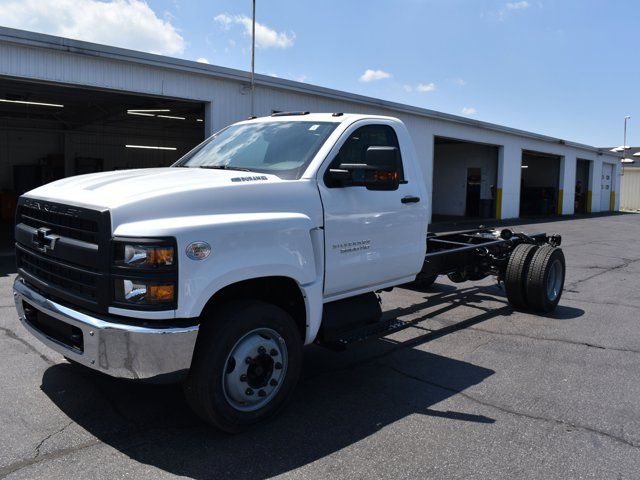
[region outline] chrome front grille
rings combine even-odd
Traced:
[[[96,210],[25,198],[20,198],[16,215],[16,257],[19,274],[30,284],[47,296],[69,304],[97,312],[106,313],[111,292],[109,277],[111,225],[108,210]]]

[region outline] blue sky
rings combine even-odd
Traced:
[[[259,25],[256,71],[460,115],[600,146],[622,144],[623,116],[635,116],[629,123],[629,143],[640,144],[640,1],[553,0],[483,0],[325,0],[321,1],[257,0],[257,18]],[[251,0],[116,0],[108,2],[96,0],[0,0],[0,24],[146,50],[241,69],[249,69],[250,41],[247,31]],[[95,10],[96,27],[92,27],[91,10]],[[80,3],[82,14],[74,13]]]

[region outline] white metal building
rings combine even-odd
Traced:
[[[625,211],[640,212],[640,158],[632,164],[624,166],[621,177],[620,202],[620,209]],[[640,155],[640,147],[627,149],[627,157],[634,159],[639,158],[634,155]]]
[[[93,171],[168,165],[212,132],[250,115],[250,98],[247,72],[52,36],[0,27],[0,197],[3,219],[9,223],[15,196],[53,178]],[[268,76],[256,75],[255,105],[258,116],[280,111],[345,112],[381,114],[399,117],[408,125],[421,160],[425,181],[431,193],[433,218],[463,217],[508,218],[539,214],[611,211],[619,208],[620,174],[619,159],[606,150],[503,126]],[[126,145],[156,146],[163,149],[130,148]]]

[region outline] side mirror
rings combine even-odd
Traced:
[[[342,163],[336,168],[332,168],[327,172],[328,186],[336,187],[355,186],[363,186],[370,190],[396,190],[400,182],[400,161],[398,148],[386,146],[371,146],[367,148],[365,156],[365,163],[357,164]]]

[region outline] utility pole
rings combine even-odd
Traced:
[[[255,35],[256,13],[256,0],[252,0],[252,37],[251,60],[251,75],[250,79],[251,101],[251,117],[255,116],[255,102],[254,98],[255,88]]]
[[[628,116],[625,116],[624,121],[624,134],[623,153],[623,159],[626,158],[627,142],[627,121],[632,117]]]

